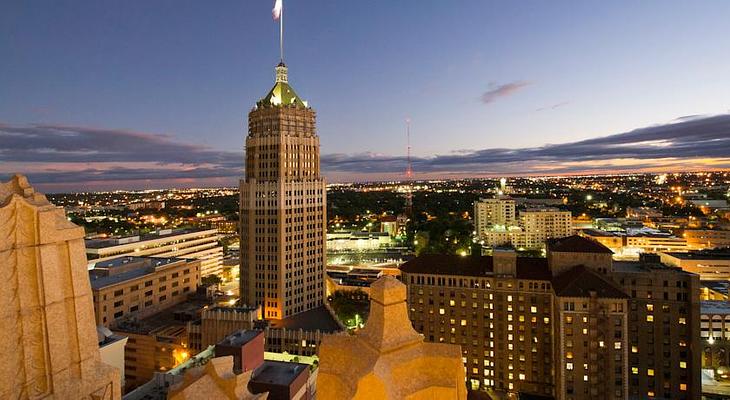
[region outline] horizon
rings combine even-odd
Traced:
[[[412,120],[413,169],[416,179],[456,179],[525,176],[563,176],[680,171],[724,171],[730,168],[730,82],[724,74],[730,69],[730,27],[722,20],[729,3],[711,2],[702,9],[681,4],[540,4],[483,3],[418,5],[383,3],[379,13],[365,4],[313,2],[288,2],[285,57],[294,89],[317,110],[323,175],[330,182],[378,182],[405,179],[406,157],[405,118]],[[246,114],[273,84],[273,67],[278,57],[278,26],[270,18],[270,2],[222,2],[211,8],[191,2],[162,2],[151,4],[80,3],[44,5],[25,3],[3,5],[0,14],[0,51],[10,57],[0,67],[0,83],[8,95],[0,99],[0,177],[22,172],[39,188],[60,193],[104,190],[234,186],[242,176]]]
[[[393,184],[441,182],[464,181],[499,181],[502,177],[508,180],[523,179],[568,179],[614,177],[639,176],[682,175],[712,174],[717,173],[725,174],[730,173],[728,169],[704,170],[685,171],[672,170],[657,172],[645,172],[635,171],[608,173],[577,173],[557,175],[501,175],[478,177],[440,178],[417,178],[394,180],[390,179],[376,180],[350,181],[326,182],[327,187],[332,186]],[[123,189],[117,188],[86,191],[82,190],[58,191],[46,191],[47,184],[36,184],[29,179],[30,183],[36,188],[40,189],[45,195],[87,194],[112,193],[134,193],[183,190],[209,190],[220,189],[239,190],[238,185],[220,186],[175,186],[132,189]],[[15,174],[0,174],[0,182],[10,180]]]

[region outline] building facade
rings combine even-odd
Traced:
[[[495,251],[493,257],[421,256],[401,266],[403,280],[408,287],[409,313],[414,326],[428,341],[460,344],[470,387],[505,393],[522,393],[552,396],[558,399],[627,399],[666,398],[689,399],[698,398],[700,393],[699,307],[696,294],[699,290],[698,276],[652,262],[613,262],[610,250],[594,241],[577,236],[548,241],[548,258],[517,257],[513,251]]]
[[[700,279],[704,281],[726,281],[730,280],[730,250],[722,250],[718,251],[700,251],[678,252],[663,252],[659,253],[661,262],[684,270],[693,273],[700,275]]]
[[[189,295],[195,292],[200,280],[200,261],[174,258],[164,259],[148,257],[137,257],[125,256],[97,263],[95,268],[89,271],[94,305],[95,316],[97,325],[114,328],[120,320],[131,318],[144,318],[186,300]]]
[[[287,67],[282,63],[276,67],[276,81],[274,86],[249,114],[249,128],[246,144],[245,178],[240,183],[241,252],[240,290],[242,302],[249,306],[261,305],[264,319],[282,319],[321,306],[325,297],[325,272],[326,192],[325,181],[320,175],[319,140],[315,130],[315,112],[302,101],[288,84]]]
[[[506,227],[516,225],[516,209],[515,200],[509,197],[500,197],[496,198],[482,199],[474,203],[474,218],[475,230],[480,234],[485,231],[494,228],[495,225]]]

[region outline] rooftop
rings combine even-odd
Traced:
[[[84,241],[87,248],[98,249],[123,245],[131,243],[136,243],[181,235],[198,232],[206,231],[211,229],[185,228],[187,229],[168,229],[142,235],[138,235],[119,237],[112,237],[101,239],[88,239]]]
[[[730,251],[726,250],[722,251],[697,251],[682,253],[684,252],[664,252],[664,254],[680,259],[685,260],[730,260]]]
[[[441,275],[454,275],[478,277],[493,276],[493,257],[489,256],[465,256],[430,254],[426,254],[415,258],[403,264],[400,268],[402,272]],[[552,276],[548,267],[548,263],[546,258],[527,257],[516,257],[516,269],[517,278],[523,279],[544,280],[550,280]]]
[[[301,329],[305,331],[314,331],[319,330],[326,333],[337,332],[342,330],[340,326],[329,311],[323,306],[315,308],[281,320],[271,320],[271,328],[283,328],[291,330],[296,330]]]
[[[613,254],[613,252],[607,247],[597,241],[577,235],[573,235],[567,237],[555,239],[549,239],[547,243],[548,251],[559,252],[595,253]]]
[[[563,297],[589,297],[593,294],[600,298],[614,298],[621,299],[629,297],[622,289],[613,282],[605,278],[596,272],[582,265],[579,265],[561,274],[553,279],[552,284],[556,295]]]
[[[140,278],[154,272],[155,268],[185,261],[187,260],[180,258],[165,258],[143,257],[124,256],[96,264],[95,268],[88,271],[92,289],[97,290],[110,286]]]
[[[282,361],[277,361],[265,360],[262,365],[257,368],[256,369],[251,377],[251,382],[264,383],[269,385],[288,386],[302,373],[308,371],[309,366],[306,364]]]
[[[252,340],[258,336],[263,334],[263,331],[251,330],[239,330],[229,335],[220,342],[219,341],[218,345],[223,346],[236,346],[236,347],[244,345]]]
[[[142,334],[156,334],[162,336],[175,336],[177,328],[185,330],[186,323],[192,320],[199,319],[201,311],[210,305],[207,300],[192,299],[175,305],[143,319],[133,319],[120,321],[117,327],[113,329],[116,332],[124,332]]]
[[[639,261],[619,261],[613,260],[613,269],[615,272],[626,273],[646,273],[660,270],[664,272],[672,272],[680,274],[692,274],[681,269],[658,263],[647,263]]]
[[[275,84],[266,96],[257,102],[257,106],[275,106],[279,107],[284,106],[288,106],[307,107],[306,102],[299,97],[288,83],[288,68],[281,62],[276,68],[276,80]]]

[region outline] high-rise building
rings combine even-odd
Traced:
[[[323,305],[325,294],[325,272],[326,192],[325,181],[320,175],[319,140],[315,130],[315,111],[300,99],[288,83],[287,67],[281,62],[276,68],[275,84],[268,94],[260,100],[249,114],[249,128],[246,144],[245,178],[240,181],[241,270],[240,281],[242,302],[250,306],[261,305],[265,319],[282,319]]]
[[[517,257],[514,251],[496,250],[492,257],[432,255],[421,256],[401,266],[402,278],[408,288],[409,315],[416,330],[422,333],[429,342],[461,344],[463,360],[470,386],[505,393],[522,393],[551,396],[557,399],[649,399],[656,398],[689,399],[699,398],[701,386],[700,365],[698,276],[647,258],[637,262],[613,261],[611,251],[601,244],[578,235],[548,241],[547,258]]]
[[[496,198],[482,199],[474,203],[474,214],[475,230],[480,234],[485,231],[491,229],[496,225],[507,227],[516,225],[516,208],[514,199],[507,197],[500,197]]]
[[[571,212],[550,207],[536,208],[529,208],[519,212],[519,217],[515,219],[515,199],[500,197],[492,199],[483,199],[475,203],[475,227],[479,235],[486,245],[493,246],[509,245],[522,248],[535,249],[544,248],[548,239],[566,237],[573,233]]]
[[[519,212],[520,226],[524,229],[525,235],[525,240],[524,247],[529,248],[537,248],[545,246],[547,239],[566,237],[572,235],[572,219],[570,211],[565,211],[555,208],[540,208],[536,209],[529,209]]]

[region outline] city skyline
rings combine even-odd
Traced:
[[[730,168],[730,117],[727,113],[730,82],[720,79],[730,63],[723,39],[730,31],[722,19],[724,4],[719,2],[700,8],[676,4],[661,8],[650,4],[516,5],[474,3],[417,7],[413,3],[391,4],[382,13],[358,4],[293,3],[289,4],[285,56],[293,83],[319,111],[323,174],[331,182],[402,179],[405,171],[405,117],[413,119],[413,165],[416,179],[722,169]],[[271,68],[278,58],[277,27],[268,17],[271,3],[224,3],[214,9],[190,3],[160,3],[148,5],[70,4],[4,6],[0,47],[11,61],[0,66],[0,84],[8,90],[0,102],[0,176],[23,171],[44,190],[63,191],[234,185],[243,167],[244,116],[271,78]]]

